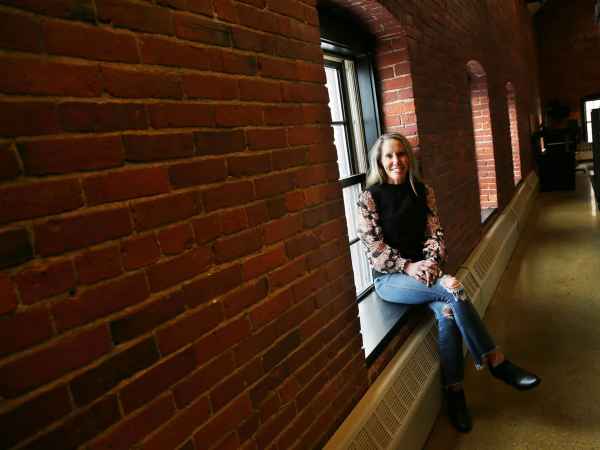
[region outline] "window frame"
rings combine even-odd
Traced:
[[[588,129],[587,125],[592,122],[588,122],[586,118],[586,103],[590,101],[600,101],[600,93],[596,93],[598,94],[594,94],[582,97],[580,102],[581,106],[581,110],[582,126],[584,132],[583,135],[586,143],[590,143],[589,139],[590,137],[588,134]],[[598,108],[593,108],[596,109]]]

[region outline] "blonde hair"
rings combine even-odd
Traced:
[[[390,140],[396,140],[401,143],[409,158],[410,165],[408,173],[409,182],[416,196],[418,194],[415,186],[415,182],[421,182],[418,169],[418,165],[412,147],[406,137],[399,133],[385,133],[378,138],[369,151],[369,169],[366,178],[366,187],[368,187],[386,182],[387,178],[385,170],[381,164],[381,155],[383,143]]]

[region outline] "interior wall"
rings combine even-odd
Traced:
[[[331,129],[314,0],[216,0],[212,2],[185,0],[83,0],[52,2],[2,0],[0,7],[1,124],[0,129],[0,441],[5,448],[181,448],[316,449],[332,434],[371,383],[364,360]],[[481,236],[477,184],[465,63],[474,57],[486,67],[496,154],[500,208],[509,201],[515,188],[506,173],[512,163],[504,84],[509,80],[516,86],[520,121],[527,121],[536,93],[528,17],[523,5],[471,0],[425,1],[385,1],[382,5],[401,23],[403,40],[389,39],[390,64],[381,63],[380,82],[390,106],[384,106],[386,126],[412,130],[428,180],[434,185],[450,244],[450,270],[463,260]],[[526,129],[519,123],[524,176],[532,169]],[[410,69],[410,97],[395,98],[409,88],[388,81],[406,78]]]
[[[590,95],[600,95],[600,87],[598,83],[598,75],[600,71],[600,27],[593,22],[595,0],[554,0],[546,5],[535,17],[535,30],[539,49],[541,98],[543,107],[552,101],[557,101],[570,109],[570,117],[580,118],[581,98]]]

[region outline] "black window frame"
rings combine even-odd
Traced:
[[[589,101],[600,100],[600,93],[588,95],[581,98],[580,104],[583,133],[583,137],[586,143],[588,143],[589,138],[587,130],[587,124],[592,122],[586,120],[586,114],[585,104]]]

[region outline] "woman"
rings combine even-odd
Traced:
[[[391,302],[407,304],[425,304],[434,312],[439,328],[439,348],[443,383],[447,399],[449,419],[459,431],[466,432],[473,426],[467,407],[463,388],[463,362],[462,339],[464,339],[478,369],[487,366],[495,377],[520,390],[530,389],[541,383],[539,378],[511,363],[495,345],[458,279],[442,273],[441,266],[446,257],[444,233],[439,221],[433,190],[419,180],[416,162],[410,145],[405,137],[397,133],[381,135],[370,151],[370,168],[367,178],[367,188],[359,198],[358,236],[366,246],[368,258],[373,269],[375,290],[382,299]]]

